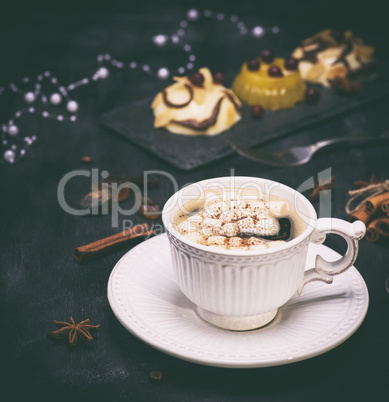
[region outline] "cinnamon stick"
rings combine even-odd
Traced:
[[[389,237],[389,218],[387,217],[382,217],[375,220],[377,221],[376,226],[377,229],[380,234],[386,237]]]
[[[387,217],[381,217],[372,221],[367,228],[365,238],[370,242],[375,242],[379,240],[381,238],[389,238],[389,218]]]
[[[131,228],[111,236],[101,239],[89,244],[79,247],[74,250],[74,257],[76,261],[81,262],[90,259],[94,258],[96,256],[107,253],[107,252],[125,245],[133,239],[143,237],[147,237],[155,233],[152,229],[151,231],[148,223],[142,223]]]
[[[386,214],[389,216],[389,201],[384,201],[381,205],[381,210]]]
[[[353,222],[357,220],[361,220],[367,226],[368,224],[371,220],[372,216],[366,212],[365,207],[365,205],[362,205],[361,207],[351,214],[350,214],[348,218],[350,222]]]
[[[389,192],[385,192],[387,193],[384,193],[368,199],[365,203],[365,208],[366,212],[370,215],[374,215],[375,214],[379,211],[381,210],[381,206],[384,202],[389,201]]]

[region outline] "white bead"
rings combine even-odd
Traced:
[[[180,43],[178,42],[180,41],[178,36],[175,34],[173,35],[172,35],[171,39],[174,44]]]
[[[15,156],[16,156],[14,151],[12,150],[8,150],[6,151],[5,151],[3,156],[6,161],[10,163],[13,163],[15,160]]]
[[[16,136],[19,132],[19,128],[15,125],[11,125],[8,129],[8,134],[11,136]]]
[[[109,75],[109,70],[106,68],[105,67],[101,67],[97,72],[98,76],[102,79],[106,79]]]
[[[186,52],[190,52],[191,50],[191,46],[188,44],[187,43],[184,47],[184,49]]]
[[[43,111],[42,114],[43,117],[48,117],[49,115],[50,114],[46,111]]]
[[[146,72],[150,71],[150,67],[147,65],[143,65],[142,69],[144,69],[142,70]]]
[[[261,26],[257,26],[252,29],[252,35],[255,37],[261,37],[263,35],[264,31],[262,27]]]
[[[177,35],[180,36],[184,36],[185,32],[183,29],[178,29],[177,31]]]
[[[168,39],[167,35],[159,34],[157,35],[152,37],[153,42],[158,46],[161,47],[165,45]]]
[[[64,120],[64,117],[62,115],[58,115],[57,118],[57,120],[62,121]]]
[[[217,19],[220,20],[224,20],[225,16],[223,13],[218,13],[216,16]]]
[[[189,61],[194,62],[196,60],[196,56],[192,54],[192,55],[189,56]]]
[[[76,121],[76,116],[74,115],[73,114],[70,118],[71,121]]]
[[[34,107],[30,107],[29,109],[28,107],[28,110],[30,113],[34,113],[35,112],[35,108]]]
[[[188,22],[184,20],[180,22],[180,26],[183,28],[186,28],[188,26]]]
[[[56,93],[53,93],[50,97],[50,103],[54,105],[58,105],[62,102],[62,98],[60,94]]]
[[[230,22],[236,23],[238,21],[238,17],[236,15],[232,15],[230,19],[232,21]]]
[[[279,27],[275,26],[272,28],[272,32],[275,34],[279,33]]]
[[[22,149],[20,152],[20,155],[24,155],[26,151],[24,150],[26,149]]]
[[[188,62],[187,67],[189,70],[193,68],[193,66],[194,68],[193,63],[189,63]]]
[[[135,62],[131,62],[130,64],[130,68],[135,69],[137,67],[137,63]]]
[[[183,67],[179,67],[178,69],[178,73],[182,74],[185,73],[185,68]]]
[[[187,18],[190,20],[197,20],[199,17],[199,13],[197,9],[190,9],[187,14]]]
[[[78,111],[79,106],[78,102],[77,102],[73,100],[72,100],[68,102],[66,107],[69,112],[73,113]]]
[[[169,77],[170,73],[168,69],[164,67],[161,67],[157,72],[158,79],[159,78],[163,80],[167,79]]]

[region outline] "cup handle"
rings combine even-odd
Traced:
[[[342,273],[352,266],[356,259],[358,252],[358,240],[362,239],[366,231],[366,227],[364,223],[360,221],[356,221],[352,223],[347,222],[343,220],[334,218],[321,218],[317,220],[316,227],[311,238],[311,242],[318,244],[322,244],[326,237],[326,233],[334,233],[343,237],[347,243],[347,250],[344,256],[333,262],[325,261],[320,255],[316,255],[315,268],[305,271],[302,283],[297,291],[298,295],[302,294],[303,289],[307,283],[314,281],[322,281],[331,285],[334,276]]]

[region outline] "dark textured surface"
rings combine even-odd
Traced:
[[[303,182],[330,167],[336,178],[331,215],[345,219],[344,205],[355,180],[389,176],[388,147],[380,146],[345,148],[317,155],[310,164],[293,168],[274,168],[258,164],[235,155],[185,173],[107,130],[98,123],[102,114],[140,98],[139,84],[154,90],[159,84],[143,74],[112,73],[110,79],[78,90],[74,96],[80,103],[79,121],[74,124],[45,120],[28,116],[19,122],[23,133],[36,134],[39,140],[15,166],[0,165],[0,250],[1,334],[2,356],[2,399],[9,401],[41,400],[104,401],[329,401],[385,401],[388,380],[389,297],[384,284],[389,275],[388,248],[362,241],[356,266],[366,281],[370,295],[370,307],[364,323],[351,338],[330,352],[306,361],[274,368],[240,370],[206,367],[185,362],[156,351],[127,332],[116,319],[109,306],[105,289],[112,267],[127,250],[121,250],[98,260],[80,266],[71,255],[74,248],[117,232],[118,228],[112,227],[111,216],[79,217],[66,214],[58,204],[57,189],[60,179],[71,170],[97,168],[116,174],[140,175],[147,170],[162,170],[174,176],[180,186],[211,177],[228,175],[233,168],[236,175],[251,175],[275,180],[296,188]],[[172,4],[163,9],[154,4],[129,12],[109,11],[95,14],[74,12],[67,16],[43,13],[21,18],[11,17],[0,38],[3,83],[50,69],[64,84],[94,73],[96,67],[96,54],[108,52],[124,60],[158,57],[149,43],[153,34],[173,29],[183,17],[186,7]],[[265,147],[274,149],[305,144],[330,136],[375,134],[388,128],[388,101],[376,103],[302,130]],[[314,31],[326,26],[330,16],[336,25],[347,14],[324,9],[322,19],[308,18],[306,11],[316,11],[314,2],[276,2],[209,5],[197,2],[198,7],[207,7],[269,21],[282,21],[296,27],[296,36],[302,28]],[[101,326],[90,346],[73,348],[47,340],[46,333],[55,328],[52,319],[68,320],[71,315],[78,321],[88,318]],[[359,28],[368,25],[367,36],[378,43],[383,41],[380,8],[364,7],[357,16],[349,16],[348,23]],[[80,177],[70,181],[65,192],[67,202],[75,207],[91,185],[89,179]],[[153,190],[150,196],[162,205],[174,190],[168,178],[162,177],[162,188]],[[3,102],[1,121],[7,121],[10,112],[18,107],[13,101]],[[151,384],[148,373],[153,370],[163,371],[164,381],[159,385]],[[327,244],[341,252],[345,249],[342,240],[329,236]],[[120,215],[119,226],[127,218],[136,223],[144,221],[139,215],[126,216]],[[79,162],[82,155],[91,155],[94,161],[87,167]],[[217,69],[217,50],[208,55]],[[126,200],[121,207],[129,209],[131,202]],[[245,51],[250,54],[256,49],[253,45]],[[283,38],[289,47],[292,38]]]

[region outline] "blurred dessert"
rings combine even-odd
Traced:
[[[155,117],[154,124],[156,128],[163,127],[169,131],[176,134],[191,135],[215,135],[227,130],[241,119],[240,111],[241,103],[234,93],[222,85],[224,79],[223,75],[219,73],[213,76],[208,68],[202,68],[190,77],[174,77],[175,83],[167,87],[157,94],[154,99],[151,106]]]
[[[299,61],[299,70],[303,79],[308,82],[321,84],[327,87],[331,86],[334,81],[337,88],[347,80],[354,80],[367,77],[372,74],[376,65],[376,61],[373,56],[374,54],[374,48],[364,44],[362,40],[353,36],[352,31],[339,31],[327,29],[303,41],[301,46],[294,51],[292,56]]]
[[[298,68],[298,61],[293,58],[286,59],[280,58],[276,58],[270,50],[263,50],[259,57],[250,60],[242,65],[240,73],[236,77],[233,83],[232,88],[238,97],[244,102],[250,105],[259,105],[264,108],[274,110],[291,108],[298,102],[304,100],[304,95],[306,87],[300,75]]]

